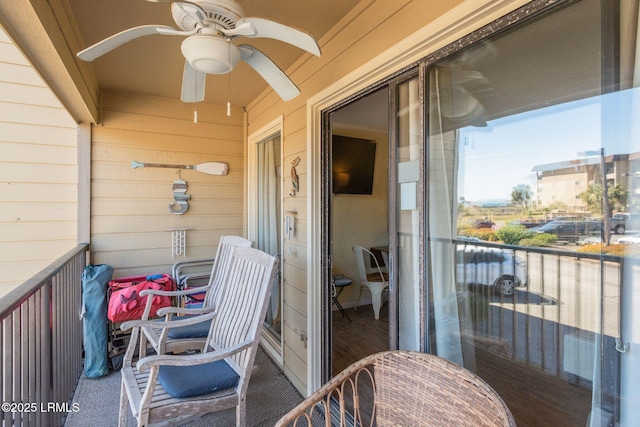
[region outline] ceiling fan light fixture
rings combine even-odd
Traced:
[[[471,116],[476,114],[483,109],[482,104],[470,93],[462,87],[453,85],[449,92],[445,92],[440,95],[441,99],[440,107],[442,116],[449,118],[459,119]]]
[[[188,37],[183,42],[181,48],[183,54],[192,67],[197,70],[209,74],[224,74],[230,72],[237,64],[241,58],[240,52],[236,46],[224,39],[217,36],[199,34]]]
[[[204,88],[207,74],[229,74],[241,60],[255,70],[284,101],[295,98],[301,91],[290,79],[268,56],[248,44],[235,45],[231,42],[238,37],[263,38],[277,40],[299,48],[317,56],[321,55],[320,48],[311,35],[295,28],[265,18],[255,17],[246,17],[242,8],[236,0],[147,0],[158,2],[171,2],[171,14],[180,30],[166,25],[141,25],[117,33],[77,53],[80,60],[91,61],[109,52],[130,41],[149,35],[166,35],[187,37],[182,43],[181,51],[186,60],[183,75],[181,98],[184,102],[199,102],[204,100]],[[230,94],[228,100],[228,110],[230,110]]]

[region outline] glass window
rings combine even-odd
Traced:
[[[429,328],[428,349],[478,373],[502,395],[520,425],[633,425],[640,417],[640,360],[638,316],[639,247],[625,227],[610,217],[617,212],[640,213],[640,174],[633,172],[640,169],[640,40],[637,36],[639,1],[604,2],[587,0],[572,2],[517,23],[427,66],[427,196],[426,213]]]
[[[281,259],[282,249],[282,173],[281,137],[279,133],[256,144],[256,194],[254,220],[256,224],[254,235],[257,248],[262,250]],[[281,343],[282,321],[281,311],[282,289],[282,266],[279,262],[278,271],[265,318],[264,327],[278,343]]]

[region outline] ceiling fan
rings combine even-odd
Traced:
[[[225,74],[231,72],[241,59],[260,74],[281,98],[286,101],[294,98],[300,93],[299,89],[277,65],[259,50],[247,44],[236,45],[231,41],[242,36],[252,38],[269,38],[279,40],[320,56],[320,49],[311,35],[297,29],[263,18],[247,17],[239,4],[233,0],[192,0],[190,1],[176,1],[171,4],[171,11],[173,18],[180,30],[164,25],[144,25],[128,29],[111,36],[79,52],[76,56],[85,61],[91,61],[132,40],[152,34],[185,36],[187,37],[182,43],[181,51],[186,59],[184,67],[181,100],[185,102],[199,102],[203,100],[206,74]],[[171,0],[146,0],[152,2],[171,2]]]

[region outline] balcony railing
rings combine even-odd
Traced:
[[[622,303],[640,280],[640,259],[610,255],[585,253],[569,250],[512,246],[485,242],[454,241],[450,242],[438,242],[437,250],[457,252],[457,265],[460,325],[467,325],[461,332],[463,338],[488,351],[517,364],[586,388],[594,387],[593,376],[597,349],[600,362],[607,365],[598,378],[601,390],[602,408],[612,414],[619,412],[619,391],[620,354],[625,352],[628,337],[623,336],[624,324],[632,319]],[[494,257],[498,254],[510,254],[505,259],[517,258],[526,263],[526,287],[519,288],[510,296],[501,295],[489,286],[467,286],[468,282],[490,283],[498,276],[519,276],[514,262],[499,263]]]
[[[76,385],[82,370],[82,322],[79,316],[82,304],[81,291],[81,275],[86,264],[87,244],[81,244],[63,256],[0,300],[0,371],[2,406],[0,416],[1,426],[62,426],[67,413],[74,410],[71,402]]]

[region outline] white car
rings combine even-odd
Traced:
[[[640,233],[637,233],[632,235],[619,238],[616,243],[623,244],[640,244]]]
[[[474,284],[490,286],[494,286],[498,292],[506,296],[514,295],[515,288],[525,286],[527,282],[527,268],[526,261],[522,258],[514,255],[513,250],[469,245],[459,245],[457,249],[456,272],[457,284]]]
[[[579,245],[584,245],[597,244],[602,243],[602,238],[598,236],[590,236],[588,237],[587,237],[582,240],[578,240],[576,243]]]

